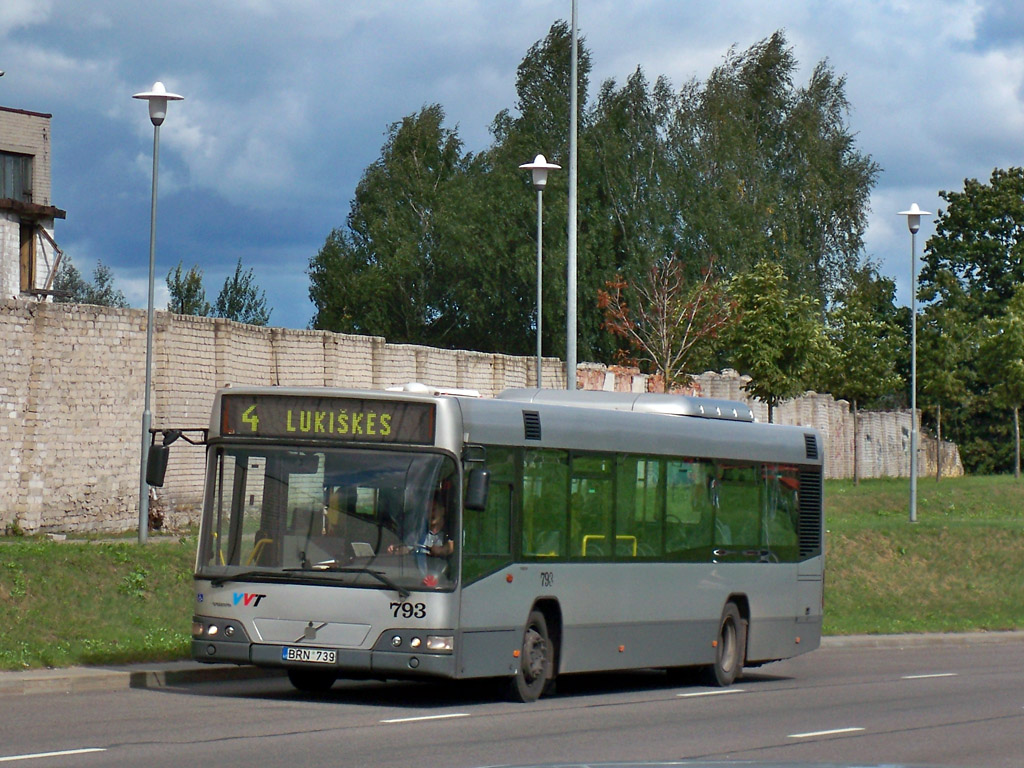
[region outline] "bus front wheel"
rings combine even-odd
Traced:
[[[746,624],[734,602],[730,602],[725,605],[720,621],[715,644],[715,661],[704,670],[705,682],[710,685],[725,687],[731,685],[741,673],[745,659],[746,635]]]
[[[552,676],[554,654],[554,650],[548,631],[546,619],[541,611],[531,611],[524,632],[518,670],[510,682],[510,692],[512,700],[526,703],[537,701]]]

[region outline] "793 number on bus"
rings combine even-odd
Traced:
[[[415,618],[420,619],[426,618],[426,605],[422,602],[413,603],[407,602],[391,602],[390,607],[393,612],[393,616],[397,618],[399,617],[409,619]]]

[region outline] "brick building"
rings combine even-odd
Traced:
[[[53,206],[51,200],[50,115],[0,106],[0,298],[44,298],[51,295],[52,283],[59,261],[60,251],[54,240],[54,221],[66,217],[66,212]]]

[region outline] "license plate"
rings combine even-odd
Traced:
[[[334,650],[328,650],[308,648],[287,647],[282,649],[282,659],[285,661],[292,661],[325,664],[337,664],[337,652]]]

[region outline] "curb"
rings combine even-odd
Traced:
[[[899,635],[853,635],[845,636],[839,635],[822,637],[821,648],[863,648],[876,649],[883,648],[897,650],[905,648],[1008,643],[1017,642],[1024,642],[1024,630],[1006,631],[949,633],[923,633]]]
[[[17,671],[0,671],[0,696],[43,694],[65,694],[135,689],[158,689],[198,683],[239,681],[280,677],[284,670],[270,670],[249,666],[223,665],[209,665],[190,662],[171,662],[163,665],[142,665],[113,668],[87,667]]]
[[[201,664],[197,662],[183,661],[160,664],[143,664],[118,667],[80,667],[19,671],[0,671],[0,698],[7,696],[45,694],[65,694],[136,689],[159,689],[192,684],[280,678],[285,672],[280,669],[265,669],[249,666]],[[981,644],[1024,643],[1024,631],[887,635],[829,636],[822,638],[821,649],[894,649]]]

